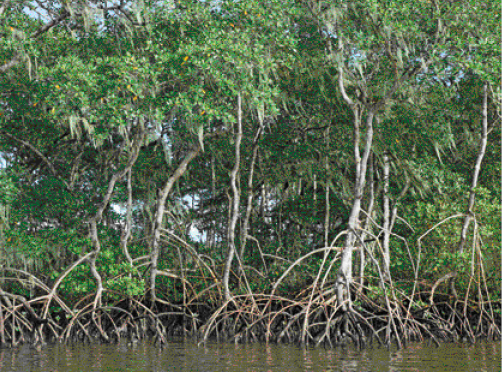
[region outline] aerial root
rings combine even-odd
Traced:
[[[483,338],[496,341],[501,338],[500,317],[486,304],[458,301],[453,304],[440,302],[412,308],[391,298],[386,307],[360,295],[357,303],[344,312],[329,292],[313,292],[307,289],[294,299],[268,294],[250,294],[235,296],[215,309],[203,304],[187,301],[185,305],[171,304],[165,301],[149,302],[144,299],[136,299],[108,291],[119,300],[106,306],[95,306],[96,295],[88,295],[70,307],[59,298],[56,293],[35,280],[30,281],[46,294],[27,300],[21,296],[4,291],[0,292],[0,345],[17,345],[21,343],[43,343],[50,340],[67,341],[135,342],[149,337],[162,346],[168,338],[175,336],[197,336],[202,344],[211,338],[239,343],[254,342],[300,343],[330,347],[350,343],[362,348],[377,342],[381,345],[389,345],[394,342],[401,348],[409,342],[428,340],[438,345],[441,341],[473,341]],[[54,306],[47,306],[51,300]]]
[[[322,301],[294,300],[268,295],[254,295],[253,302],[247,295],[235,297],[221,306],[200,329],[201,344],[211,338],[228,341],[241,342],[265,341],[322,345],[330,347],[350,343],[362,348],[373,343],[374,339],[381,345],[389,345],[394,342],[401,348],[410,342],[429,340],[438,346],[441,341],[455,341],[464,340],[473,341],[480,338],[500,339],[500,326],[488,312],[476,312],[474,308],[469,309],[467,318],[459,310],[446,304],[427,306],[409,313],[407,307],[397,302],[391,302],[391,312],[365,304],[344,313],[334,300],[328,304]]]

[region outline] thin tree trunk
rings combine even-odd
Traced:
[[[471,187],[466,215],[461,232],[460,243],[459,241],[458,250],[461,254],[464,250],[467,239],[467,234],[469,226],[474,216],[474,212],[473,210],[475,202],[475,188],[477,187],[478,179],[481,168],[481,164],[486,151],[488,132],[488,105],[487,101],[488,91],[488,84],[485,82],[483,89],[483,97],[482,120],[482,129],[480,143],[480,147],[474,169],[473,171]]]
[[[114,190],[115,184],[129,172],[137,160],[144,137],[143,127],[141,133],[137,136],[136,141],[133,145],[132,151],[127,164],[124,169],[113,174],[108,184],[107,191],[102,202],[98,207],[94,216],[89,219],[89,230],[90,236],[94,249],[91,256],[87,261],[91,272],[96,282],[96,295],[94,305],[96,307],[100,306],[101,300],[101,295],[103,290],[102,279],[96,267],[96,260],[100,252],[101,248],[98,232],[97,224],[102,220],[103,213],[108,206]]]
[[[389,192],[390,170],[390,165],[388,153],[384,153],[383,157],[384,177],[384,202],[383,225],[383,253],[384,271],[384,275],[386,280],[390,280],[390,249],[389,245],[390,241],[390,201]]]
[[[0,346],[3,346],[6,342],[5,335],[5,331],[3,311],[3,307],[0,303]],[[0,292],[2,292],[1,288],[0,287]],[[1,16],[1,12],[0,14]]]
[[[374,185],[374,166],[373,155],[371,155],[369,166],[370,183],[369,188],[370,198],[367,210],[368,216],[366,219],[364,228],[367,232],[370,228],[371,221],[370,218],[372,216],[374,205],[375,196]],[[366,262],[366,255],[364,247],[359,250],[360,258],[359,280],[360,290],[362,291],[364,283],[364,274]],[[366,236],[366,232],[362,232],[361,237],[362,241],[364,241]]]
[[[238,99],[238,110],[237,131],[235,141],[235,163],[230,175],[231,179],[230,179],[233,196],[232,199],[232,211],[231,218],[228,230],[228,241],[229,249],[227,258],[224,269],[222,280],[225,300],[231,300],[231,296],[229,286],[229,280],[231,267],[234,256],[236,252],[235,243],[235,229],[239,214],[240,192],[237,186],[237,177],[240,166],[240,147],[243,134],[242,131],[242,119],[241,96],[239,92]]]
[[[404,174],[405,180],[405,184],[399,195],[396,198],[393,204],[392,209],[391,215],[390,232],[392,232],[397,216],[397,209],[399,205],[399,201],[404,197],[408,190],[410,186],[410,180],[407,174],[405,172]]]
[[[329,244],[329,240],[330,220],[330,192],[329,185],[326,185],[325,196],[325,217],[324,224],[325,228],[324,235],[324,245],[326,248]]]
[[[128,241],[131,235],[132,225],[132,182],[131,177],[132,179],[132,173],[131,168],[127,173],[127,187],[128,195],[126,217],[126,221],[125,226],[123,231],[122,231],[120,244],[123,252],[126,258],[130,265],[132,265],[133,261],[131,256],[128,250]]]
[[[10,1],[6,1],[8,0],[4,1],[2,5],[0,7],[0,17],[3,14],[8,5],[9,5]]]
[[[386,103],[397,91],[402,84],[412,76],[432,62],[432,59],[423,62],[422,66],[407,70],[394,80],[392,85],[381,98],[377,99],[372,105],[365,104],[364,106],[368,111],[366,115],[366,124],[365,145],[363,157],[361,159],[359,150],[360,140],[360,116],[361,104],[355,101],[347,94],[344,84],[344,63],[340,61],[345,60],[344,51],[344,42],[342,29],[340,23],[335,23],[335,30],[337,37],[337,48],[333,48],[333,38],[329,39],[328,46],[329,51],[332,55],[339,58],[338,69],[338,83],[339,91],[343,99],[351,108],[354,114],[354,148],[356,177],[356,181],[354,187],[354,196],[348,226],[349,230],[347,234],[340,267],[337,276],[336,285],[338,301],[344,311],[351,306],[349,287],[352,280],[352,254],[355,242],[358,237],[357,232],[365,181],[368,158],[371,151],[373,135],[373,121],[375,113],[384,107]],[[372,97],[368,97],[364,89],[359,91],[367,101],[373,101]],[[364,81],[360,82],[364,85]]]
[[[371,151],[373,135],[373,122],[374,114],[372,110],[368,111],[366,122],[366,128],[365,145],[363,157],[360,156],[360,109],[357,105],[353,105],[354,117],[354,151],[356,174],[356,179],[354,189],[354,197],[348,223],[348,231],[342,256],[341,263],[337,276],[336,284],[338,301],[344,311],[351,309],[351,301],[349,287],[352,281],[352,262],[353,250],[357,237],[357,232],[360,223],[359,218],[365,182],[366,172],[369,155]]]
[[[252,210],[253,196],[253,182],[254,170],[258,153],[259,145],[258,141],[261,134],[261,126],[257,131],[257,132],[253,141],[253,150],[251,162],[247,187],[248,191],[247,200],[246,212],[243,225],[241,236],[241,249],[240,256],[243,260],[248,235],[249,223],[251,215]]]
[[[313,179],[313,199],[315,203],[317,200],[317,176],[318,175],[314,174]],[[316,203],[314,205],[316,208]]]
[[[324,234],[324,245],[326,248],[329,244],[329,233],[330,225],[329,227],[330,219],[330,179],[329,172],[330,168],[329,163],[329,127],[327,127],[325,135],[325,141],[327,149],[327,154],[325,158],[325,167],[327,176],[326,177],[325,201],[325,218],[324,225],[325,229]]]
[[[266,195],[265,182],[261,187],[261,193],[260,210],[260,214],[262,221],[266,222],[265,219],[266,200]]]
[[[157,196],[157,205],[153,231],[152,234],[152,240],[150,244],[151,249],[150,253],[151,257],[150,286],[150,293],[152,302],[156,301],[156,296],[155,292],[156,288],[156,277],[158,272],[159,242],[165,208],[166,199],[175,183],[185,172],[189,163],[196,157],[200,150],[200,146],[195,149],[190,151],[185,157],[174,172],[171,177],[169,177],[164,186],[159,192]]]
[[[216,208],[214,199],[216,195],[216,185],[215,162],[215,158],[213,153],[211,153],[211,196],[213,200],[211,207],[212,215],[213,215],[209,235],[208,247],[210,252],[215,244],[216,238]]]

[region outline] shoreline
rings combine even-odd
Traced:
[[[413,309],[397,301],[390,301],[386,307],[359,298],[350,311],[343,312],[337,304],[328,300],[303,298],[291,299],[275,295],[254,294],[237,296],[217,307],[205,302],[182,304],[172,304],[162,301],[151,303],[130,298],[126,298],[106,306],[94,307],[92,301],[71,316],[61,308],[57,311],[44,311],[45,296],[22,302],[18,297],[9,308],[2,303],[0,307],[0,347],[11,347],[26,343],[37,345],[53,341],[65,342],[80,341],[113,343],[122,341],[133,342],[148,338],[161,345],[174,336],[187,336],[195,339],[200,344],[213,340],[224,342],[247,343],[252,342],[291,343],[329,347],[335,347],[350,343],[361,349],[374,342],[384,346],[395,344],[401,349],[411,342],[429,341],[438,345],[443,342],[476,342],[480,340],[501,341],[500,316],[486,303],[482,303],[479,309],[457,301],[456,305],[444,301]]]

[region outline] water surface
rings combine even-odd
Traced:
[[[473,345],[466,343],[444,343],[438,347],[424,343],[411,344],[405,349],[373,347],[361,351],[349,346],[331,349],[304,347],[295,345],[210,343],[199,347],[193,340],[178,340],[170,342],[163,349],[147,341],[142,341],[135,345],[125,343],[115,344],[58,344],[46,345],[38,349],[27,345],[12,349],[6,348],[0,350],[0,372],[52,372],[147,371],[151,372],[170,371],[230,371],[234,372],[253,371],[260,372],[276,371],[287,372],[313,371],[402,372],[406,371],[427,372],[501,372],[501,342],[479,342]]]

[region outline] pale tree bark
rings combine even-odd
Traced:
[[[366,172],[369,155],[371,151],[373,135],[373,122],[374,114],[372,110],[367,113],[366,122],[366,131],[364,145],[365,146],[363,156],[360,155],[360,127],[361,113],[358,105],[353,105],[354,119],[354,153],[356,173],[356,178],[354,188],[354,197],[348,223],[348,232],[342,254],[341,264],[338,272],[336,281],[337,297],[339,303],[344,311],[351,309],[351,301],[349,287],[352,281],[352,263],[353,251],[357,237],[357,232],[360,228],[359,216],[361,211],[361,204],[365,182]]]
[[[240,193],[237,184],[237,178],[240,167],[240,147],[243,135],[242,128],[242,119],[241,96],[239,93],[238,98],[238,109],[237,130],[235,136],[235,163],[230,175],[230,179],[232,192],[232,200],[231,217],[228,229],[228,255],[225,264],[222,280],[225,300],[229,301],[232,297],[230,293],[229,282],[231,267],[236,250],[235,245],[235,229],[239,215]]]
[[[365,223],[364,230],[361,235],[361,240],[364,241],[366,236],[366,231],[370,230],[371,221],[371,217],[373,213],[375,197],[374,182],[374,166],[373,155],[370,155],[369,166],[369,174],[370,178],[369,183],[369,200],[367,210],[367,217]],[[364,275],[366,263],[366,254],[364,246],[359,250],[360,257],[359,280],[359,290],[362,291],[364,283]]]
[[[265,217],[266,203],[267,195],[265,183],[263,183],[261,187],[261,191],[260,210],[260,214],[262,221],[266,222],[265,221]]]
[[[384,275],[386,280],[390,280],[390,246],[389,248],[390,240],[390,198],[389,193],[390,171],[390,165],[388,153],[384,153],[383,157],[384,183],[384,191],[383,195],[384,199],[383,208],[384,206],[383,217],[383,249]]]
[[[257,156],[258,156],[259,142],[258,143],[261,133],[262,127],[260,126],[257,132],[253,141],[253,148],[249,174],[247,187],[248,191],[247,199],[246,212],[245,216],[242,230],[241,235],[241,250],[240,254],[241,260],[244,256],[244,254],[248,236],[249,223],[250,221],[253,203],[253,180],[254,172]]]
[[[313,199],[315,203],[317,200],[317,176],[315,173],[313,176]]]
[[[354,198],[348,224],[348,231],[342,256],[340,267],[337,274],[336,287],[337,300],[344,312],[351,309],[350,286],[352,279],[352,265],[353,249],[356,238],[355,234],[359,224],[359,214],[361,209],[362,189],[360,188],[361,176],[360,139],[360,106],[355,103],[348,95],[345,90],[343,68],[342,64],[338,65],[338,83],[340,92],[345,102],[351,107],[354,117],[354,151],[356,178],[354,186]],[[338,47],[342,56],[343,43],[340,35],[338,38]]]
[[[330,59],[337,64],[339,92],[354,114],[354,140],[355,176],[354,193],[348,225],[348,231],[336,281],[337,300],[345,312],[351,307],[349,288],[352,281],[352,258],[355,241],[360,239],[358,232],[359,218],[365,182],[367,164],[373,141],[373,121],[375,114],[379,112],[396,93],[403,83],[422,70],[426,69],[433,59],[424,54],[420,59],[420,65],[411,62],[406,68],[394,64],[394,78],[389,88],[382,87],[378,98],[367,93],[375,88],[370,89],[366,85],[371,79],[366,78],[384,69],[392,68],[392,66],[380,66],[381,56],[381,51],[369,51],[369,55],[378,60],[371,74],[359,78],[355,75],[350,75],[350,70],[354,68],[348,65],[349,56],[353,51],[344,52],[344,39],[342,22],[346,20],[343,18],[314,10],[314,16],[318,18],[321,13],[320,19],[333,33],[327,38],[327,45]],[[351,85],[355,90],[353,99],[346,91],[344,75],[349,75],[352,80]],[[389,48],[391,40],[387,40],[387,51],[384,52],[391,62],[396,60],[395,52]],[[361,133],[360,124],[362,116],[366,117],[364,136],[364,141],[360,139]],[[360,150],[361,142],[364,143],[364,152],[361,157]],[[437,32],[434,43],[438,40],[441,32]],[[442,23],[438,22],[438,31]],[[350,46],[350,40],[346,43]],[[360,76],[364,71],[360,70]],[[337,45],[333,44],[336,39]],[[326,18],[322,19],[325,14]]]
[[[361,210],[361,203],[363,195],[368,159],[371,152],[373,137],[373,122],[375,113],[384,107],[389,99],[394,95],[402,84],[421,69],[417,67],[407,69],[399,76],[397,76],[392,85],[379,100],[372,104],[368,103],[363,104],[355,101],[347,94],[344,84],[344,70],[343,61],[338,64],[338,87],[343,99],[351,108],[354,115],[354,148],[355,170],[354,198],[352,204],[348,225],[348,232],[339,270],[337,276],[336,284],[338,301],[342,306],[342,310],[347,311],[351,306],[349,287],[352,280],[352,260],[354,244],[358,238],[357,231],[359,227],[359,217]],[[337,56],[342,61],[344,57],[343,52],[344,46],[340,27],[337,24],[336,31],[338,43],[336,52],[330,42],[328,45],[330,53]],[[366,117],[364,147],[364,152],[362,158],[360,154],[360,145],[361,141],[360,125],[363,107],[366,111]],[[366,89],[361,89],[360,94],[364,97],[366,102],[372,101],[365,93]],[[422,64],[422,68],[425,68],[431,63],[432,59]]]
[[[208,247],[210,252],[215,245],[216,239],[216,208],[214,204],[214,199],[216,195],[216,181],[215,162],[215,158],[213,153],[211,153],[211,197],[213,198],[213,202],[211,205],[210,210],[214,213],[213,220],[209,231],[208,242]]]
[[[0,17],[3,14],[7,6],[9,5],[10,1],[7,1],[7,0],[3,2],[1,6],[0,4]]]
[[[128,195],[126,215],[126,220],[124,228],[121,235],[121,239],[120,244],[123,252],[129,264],[132,266],[133,262],[132,258],[128,250],[128,242],[130,238],[132,230],[132,170],[130,169],[127,173],[127,189]]]
[[[327,149],[327,154],[325,158],[325,167],[327,175],[325,193],[325,219],[324,224],[325,228],[324,237],[324,247],[328,247],[329,243],[330,215],[330,178],[329,173],[330,169],[328,152],[329,154],[329,126],[325,133],[325,141]]]
[[[410,180],[406,172],[404,172],[405,184],[399,195],[396,197],[394,202],[392,206],[391,217],[390,229],[389,233],[393,231],[393,227],[397,218],[397,210],[400,203],[400,201],[406,194],[410,186]]]
[[[190,151],[188,153],[171,176],[166,181],[162,189],[159,190],[157,197],[157,204],[153,230],[152,235],[152,239],[150,243],[151,271],[150,269],[150,295],[152,302],[156,302],[156,279],[158,272],[158,261],[160,250],[159,241],[160,239],[166,200],[174,185],[185,172],[189,163],[196,157],[200,150],[200,145],[197,148]]]
[[[486,150],[488,134],[488,85],[485,81],[483,88],[482,124],[482,128],[480,142],[480,146],[473,172],[468,204],[465,218],[464,219],[460,240],[458,247],[458,250],[461,254],[464,250],[467,239],[467,234],[470,224],[474,218],[475,188],[477,187],[478,179],[481,168],[481,164],[483,160]]]
[[[330,220],[330,192],[329,185],[326,185],[325,192],[325,212],[324,227],[325,225],[324,234],[324,245],[326,248],[329,244],[329,240]]]
[[[96,267],[96,260],[101,250],[101,246],[98,234],[98,224],[102,219],[103,213],[108,206],[113,193],[116,182],[123,178],[131,169],[137,160],[141,146],[144,140],[144,128],[141,128],[140,132],[132,143],[132,147],[128,162],[124,168],[111,176],[106,193],[104,196],[102,201],[93,217],[89,218],[89,230],[90,236],[94,249],[87,261],[91,272],[96,282],[96,296],[94,302],[94,306],[96,307],[100,306],[103,288],[102,279]]]

